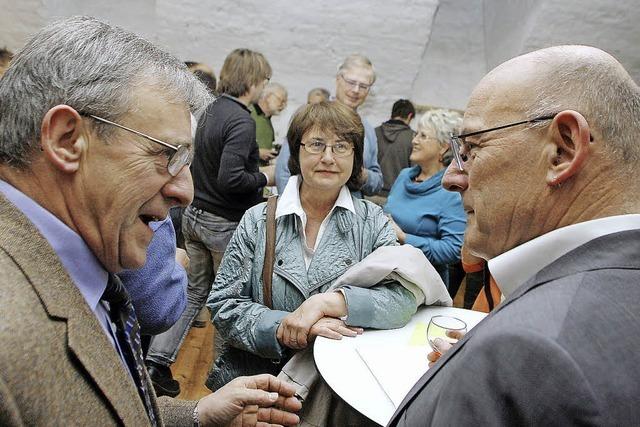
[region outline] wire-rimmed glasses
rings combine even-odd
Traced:
[[[461,154],[461,148],[465,145],[464,138],[479,135],[485,133],[504,129],[520,125],[538,122],[548,120],[552,120],[557,114],[543,116],[528,120],[521,121],[492,128],[459,135],[450,134],[449,143],[457,166],[460,171],[464,171],[464,162],[467,162],[466,154]]]
[[[92,114],[83,114],[86,116],[103,123],[111,125],[135,134],[175,151],[168,157],[167,170],[171,176],[177,176],[184,167],[190,165],[193,159],[193,145],[180,145],[176,146],[165,142],[125,126]]]
[[[300,143],[308,153],[316,155],[324,153],[327,147],[331,147],[332,152],[334,156],[339,157],[346,157],[352,154],[354,149],[353,145],[349,143],[345,142],[337,142],[333,144],[327,144],[320,140],[312,140],[306,143]]]

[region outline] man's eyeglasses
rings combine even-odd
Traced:
[[[305,144],[300,143],[308,153],[317,155],[324,153],[327,147],[330,147],[335,157],[346,157],[353,153],[354,148],[351,144],[344,142],[338,142],[332,145],[327,144],[319,140],[313,140]]]
[[[365,84],[354,80],[348,79],[341,74],[340,75],[340,76],[344,81],[349,86],[357,91],[359,91],[361,88],[367,91],[371,88],[372,84]]]
[[[557,114],[545,116],[532,119],[504,125],[492,128],[459,135],[450,134],[449,144],[459,170],[464,171],[464,163],[468,160],[466,154],[461,154],[461,149],[465,144],[465,138],[512,127],[520,125],[539,122],[553,119]]]
[[[174,151],[168,158],[167,170],[171,176],[177,176],[184,167],[190,165],[193,159],[193,149],[191,145],[180,145],[176,146],[165,142],[138,131],[95,115],[89,114],[84,114],[86,116],[103,123],[115,126],[119,128],[135,134],[170,149]]]

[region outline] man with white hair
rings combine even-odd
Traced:
[[[211,100],[202,84],[175,58],[132,33],[89,18],[77,17],[54,22],[37,33],[15,57],[0,82],[0,319],[0,426],[42,425],[226,425],[230,423],[254,425],[261,421],[295,425],[298,417],[286,411],[299,409],[291,388],[266,375],[241,379],[198,401],[179,401],[167,398],[157,399],[142,359],[138,321],[128,293],[115,273],[141,267],[146,262],[146,251],[154,232],[149,223],[167,217],[169,207],[189,204],[194,195],[189,165],[193,157],[190,111],[197,115]],[[273,408],[277,402],[285,411]]]
[[[278,115],[286,108],[287,104],[288,94],[286,88],[279,83],[269,82],[265,87],[260,94],[258,101],[250,105],[251,116],[256,124],[256,140],[258,144],[261,162],[262,165],[266,165],[278,154],[273,150],[274,132],[271,117]]]
[[[362,55],[354,54],[347,57],[339,67],[336,76],[336,100],[346,105],[355,111],[364,103],[376,78],[374,67],[370,60]],[[361,178],[362,186],[359,192],[368,196],[377,194],[383,186],[383,176],[378,160],[378,147],[375,129],[365,118],[360,115],[365,131],[364,156],[364,165],[361,172]],[[276,164],[276,184],[280,193],[283,191],[290,176],[288,164],[290,154],[288,144],[284,143]]]
[[[638,305],[640,301],[640,188],[637,178],[640,162],[640,89],[614,57],[594,47],[562,46],[540,50],[512,59],[494,69],[474,89],[465,112],[462,134],[450,139],[455,158],[442,181],[447,190],[461,192],[468,218],[465,245],[472,254],[488,260],[490,270],[506,298],[492,313],[443,355],[408,394],[391,421],[391,426],[444,425],[466,426],[485,425],[636,425],[640,416],[638,397],[640,349]]]

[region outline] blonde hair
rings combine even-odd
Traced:
[[[266,79],[270,79],[272,72],[270,65],[266,59],[261,53],[252,51],[248,49],[240,48],[233,51],[227,56],[220,72],[220,77],[217,88],[218,93],[225,93],[234,97],[238,97],[248,93],[252,86],[256,86]]]

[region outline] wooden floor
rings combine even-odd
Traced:
[[[206,328],[192,328],[188,334],[179,353],[175,363],[171,367],[174,378],[180,382],[181,392],[178,396],[179,399],[192,400],[200,399],[211,392],[204,384],[206,380],[209,369],[214,358],[214,329],[211,323],[207,322]],[[454,300],[454,307],[462,307],[465,288],[464,280]]]
[[[209,370],[214,357],[214,328],[211,323],[207,322],[206,328],[191,328],[183,344],[175,362],[171,368],[173,376],[180,384],[181,392],[176,398],[188,400],[197,400],[212,392],[204,385]]]

